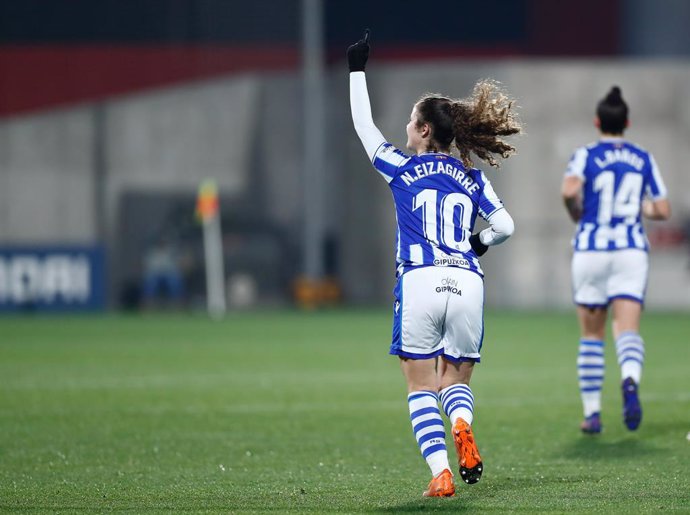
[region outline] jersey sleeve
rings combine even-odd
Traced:
[[[585,179],[585,175],[584,172],[586,165],[588,154],[587,148],[581,147],[576,150],[568,164],[565,174],[566,177],[575,177],[580,178],[584,183]]]
[[[491,246],[499,244],[508,239],[514,233],[514,222],[507,210],[504,208],[495,211],[487,220],[491,226],[480,232],[480,241],[487,246]]]
[[[478,210],[480,216],[486,220],[495,212],[504,207],[502,202],[495,192],[490,182],[483,172],[481,172],[481,178],[484,184],[482,191],[479,197]]]
[[[667,190],[664,182],[653,155],[649,154],[650,173],[646,191],[647,196],[654,200],[659,200],[667,197]]]
[[[375,152],[372,161],[373,166],[383,177],[389,183],[393,180],[398,173],[400,168],[410,160],[411,158],[389,143],[385,142]]]

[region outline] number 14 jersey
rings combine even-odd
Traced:
[[[483,275],[478,259],[469,242],[478,214],[487,220],[503,206],[483,172],[473,168],[467,170],[458,159],[447,154],[430,152],[409,157],[386,141],[374,152],[373,165],[389,184],[395,201],[398,230],[396,259],[398,275],[420,266],[448,266],[464,268]]]
[[[576,251],[608,251],[634,248],[647,251],[649,246],[641,220],[641,211],[642,199],[646,196],[653,200],[658,200],[666,197],[666,188],[653,156],[635,145],[620,138],[603,138],[598,142],[577,149],[567,167],[566,176],[574,176],[583,180],[583,213],[573,240],[573,246]]]

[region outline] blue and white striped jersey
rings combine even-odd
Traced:
[[[383,142],[376,151],[372,161],[375,168],[387,181],[392,192],[396,208],[397,222],[397,273],[400,275],[416,267],[427,266],[453,266],[467,269],[483,275],[477,256],[471,248],[469,241],[478,214],[487,220],[503,206],[483,172],[474,168],[467,170],[458,159],[444,153],[426,153],[409,157],[389,143]]]
[[[645,195],[655,201],[666,197],[666,188],[653,156],[644,150],[621,138],[603,138],[598,142],[577,149],[568,165],[566,176],[574,176],[583,180],[583,214],[573,240],[573,246],[576,251],[608,251],[633,248],[648,250],[648,243],[641,220],[641,208],[642,200]]]

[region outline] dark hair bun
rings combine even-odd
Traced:
[[[605,103],[612,105],[620,105],[624,103],[622,98],[622,94],[621,89],[617,86],[613,86],[607,95],[605,99]]]

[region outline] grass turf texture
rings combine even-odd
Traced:
[[[644,417],[640,430],[631,434],[622,425],[618,367],[610,339],[606,351],[608,369],[604,389],[603,434],[592,438],[579,434],[581,412],[576,380],[577,328],[574,314],[487,313],[483,360],[472,379],[476,405],[474,429],[486,468],[481,482],[471,487],[459,482],[455,499],[421,499],[430,475],[414,441],[408,418],[405,389],[396,358],[387,355],[391,319],[386,311],[340,311],[306,314],[297,312],[236,314],[219,323],[193,316],[1,318],[0,328],[0,511],[25,512],[187,511],[196,512],[444,512],[655,512],[663,510],[690,511],[690,444],[684,436],[690,430],[689,315],[645,313],[642,332],[647,341],[647,360],[641,391]],[[453,462],[452,441],[447,437]]]

